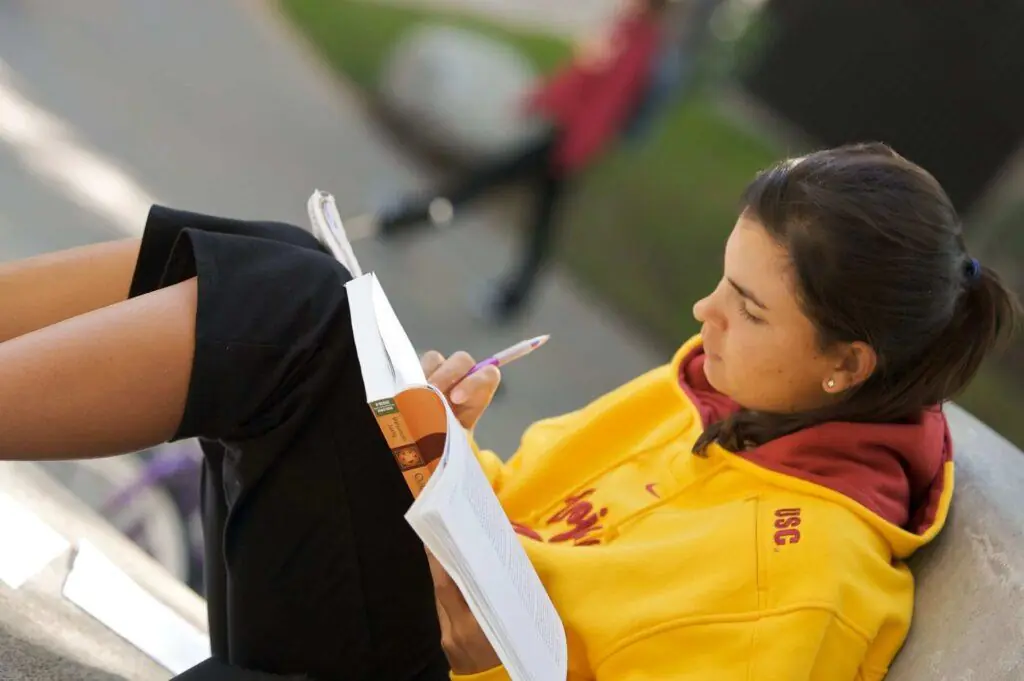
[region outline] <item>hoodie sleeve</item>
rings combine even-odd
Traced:
[[[466,675],[459,675],[452,672],[450,676],[451,681],[511,681],[510,677],[505,667],[499,666],[478,674]]]
[[[861,668],[867,646],[867,640],[827,608],[806,607],[767,614],[753,613],[730,618],[708,616],[701,622],[655,632],[637,639],[617,651],[600,664],[596,671],[596,681],[651,681],[669,678],[679,681],[703,681],[711,678],[720,681],[879,681],[885,676],[885,669],[871,671]]]
[[[507,466],[496,453],[490,450],[480,448],[472,431],[468,431],[467,434],[469,441],[476,458],[493,490],[497,492],[505,475],[505,470]]]
[[[480,448],[472,431],[466,432],[475,455],[495,493],[499,493],[507,481],[514,477],[521,468],[531,466],[551,449],[552,445],[561,439],[565,434],[579,427],[579,412],[571,412],[561,416],[540,420],[531,425],[524,433],[518,449],[508,461],[504,463],[500,456],[491,450]]]

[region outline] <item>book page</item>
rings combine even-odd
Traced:
[[[431,488],[413,506],[408,515],[409,521],[455,581],[514,681],[543,681],[566,678],[567,656],[564,627],[536,572],[473,454],[464,432],[448,408],[450,421],[444,468],[431,483]]]
[[[374,276],[374,308],[380,335],[388,354],[397,379],[399,389],[414,385],[426,385],[427,381],[421,366],[418,354],[396,315],[383,289]]]
[[[348,297],[353,338],[359,360],[367,401],[371,403],[378,400],[392,398],[398,388],[397,384],[398,380],[387,349],[378,327],[376,296],[379,285],[373,273],[347,281],[345,285],[346,293]]]
[[[315,189],[307,203],[307,209],[314,235],[354,277],[362,276],[362,270],[355,255],[336,206],[335,198],[329,193]]]
[[[553,659],[564,657],[566,644],[564,628],[550,599],[497,498],[467,444],[467,451],[451,457],[451,466],[460,465],[464,471],[461,481],[462,496],[472,511],[472,516],[480,526],[499,562],[506,567],[506,574],[527,613]]]

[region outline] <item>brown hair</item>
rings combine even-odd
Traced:
[[[840,342],[864,341],[878,354],[877,368],[864,383],[848,391],[839,401],[811,412],[774,414],[744,410],[708,428],[694,448],[700,452],[712,441],[734,451],[752,448],[784,435],[827,421],[870,422],[897,422],[915,417],[921,410],[952,398],[966,387],[987,354],[1010,336],[1020,313],[1020,304],[994,271],[977,263],[966,251],[961,223],[949,198],[933,175],[878,143],[840,147],[781,162],[759,174],[743,194],[743,212],[757,221],[789,252],[800,306],[815,326],[823,351]]]

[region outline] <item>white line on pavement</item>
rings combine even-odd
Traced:
[[[73,200],[110,221],[118,230],[130,235],[140,234],[149,208],[156,201],[151,195],[113,161],[90,149],[66,122],[32,102],[16,87],[11,69],[0,60],[0,141],[5,142],[31,171],[58,187]]]

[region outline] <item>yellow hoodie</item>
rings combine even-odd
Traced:
[[[508,465],[490,452],[479,451],[480,460],[564,622],[569,642],[569,680],[872,681],[882,679],[907,634],[913,606],[913,578],[902,560],[938,534],[946,518],[954,481],[950,442],[942,411],[929,410],[913,423],[880,425],[835,423],[808,429],[739,455],[712,444],[703,458],[690,452],[705,424],[736,408],[727,398],[714,392],[703,377],[703,354],[699,337],[684,345],[670,364],[649,372],[576,412],[532,425]],[[498,681],[510,678],[502,667],[476,675],[452,677],[461,681]]]

